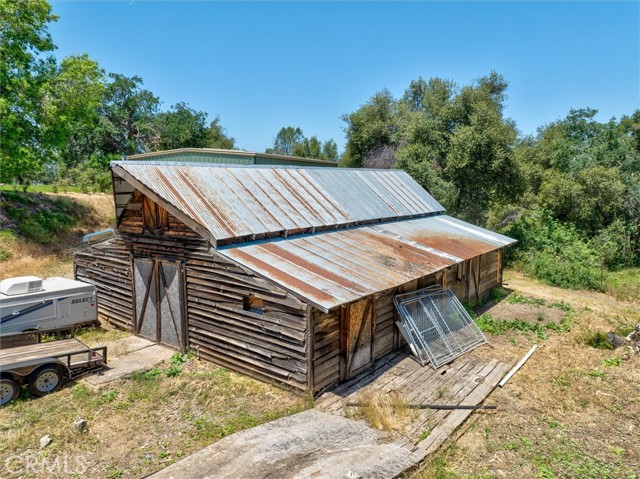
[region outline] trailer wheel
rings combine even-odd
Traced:
[[[55,367],[49,366],[38,370],[32,374],[29,380],[29,391],[35,396],[40,397],[57,391],[62,385],[63,381],[63,377],[59,369]]]
[[[7,404],[16,399],[20,391],[20,387],[14,380],[6,378],[2,378],[0,381],[0,406]]]

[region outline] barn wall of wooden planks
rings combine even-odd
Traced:
[[[366,309],[355,303],[335,308],[327,313],[320,311],[272,282],[263,279],[219,254],[209,243],[172,215],[167,215],[168,227],[155,231],[145,228],[143,217],[143,195],[136,190],[122,215],[116,236],[110,240],[80,249],[75,254],[75,278],[97,285],[99,313],[110,324],[136,333],[136,301],[134,273],[134,258],[176,261],[184,265],[184,276],[182,313],[186,334],[186,347],[196,351],[201,358],[261,380],[278,384],[298,391],[318,394],[360,373],[376,360],[405,344],[395,325],[396,317],[393,301],[394,295],[437,284],[450,289],[461,299],[474,303],[492,291],[502,280],[501,250],[486,253],[439,272],[361,300],[370,302]],[[354,338],[348,330],[348,319],[366,310],[366,317],[361,318],[366,331],[358,340],[363,341],[368,359],[363,357],[362,344],[353,346]],[[359,348],[359,362],[365,365],[361,368],[350,369],[352,347]],[[261,305],[258,310],[246,306],[248,300]]]

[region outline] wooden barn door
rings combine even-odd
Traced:
[[[135,334],[145,338],[183,350],[186,346],[185,337],[185,330],[182,312],[181,292],[183,283],[183,270],[181,262],[155,259],[134,258],[136,302],[136,322],[134,330]]]
[[[344,345],[345,357],[344,380],[354,376],[364,368],[372,363],[373,359],[373,339],[374,333],[373,329],[374,315],[373,297],[352,304],[348,306],[344,312],[343,320],[345,329],[344,334]]]

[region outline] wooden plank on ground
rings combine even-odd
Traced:
[[[441,446],[448,436],[452,434],[469,416],[474,410],[456,410],[448,414],[445,421],[438,424],[433,430],[430,436],[417,445],[416,452],[424,456],[434,452]],[[480,404],[495,388],[510,366],[500,362],[486,377],[484,382],[473,390],[465,399],[465,404]]]

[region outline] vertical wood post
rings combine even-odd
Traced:
[[[345,381],[347,374],[347,370],[348,342],[347,338],[348,332],[348,323],[349,307],[342,305],[340,308],[339,324],[340,330],[340,352],[339,359],[340,377],[340,381]]]
[[[313,395],[315,391],[314,364],[315,340],[315,326],[313,318],[313,307],[307,304],[306,311],[306,317],[307,331],[305,340],[306,344],[307,374],[308,392]]]

